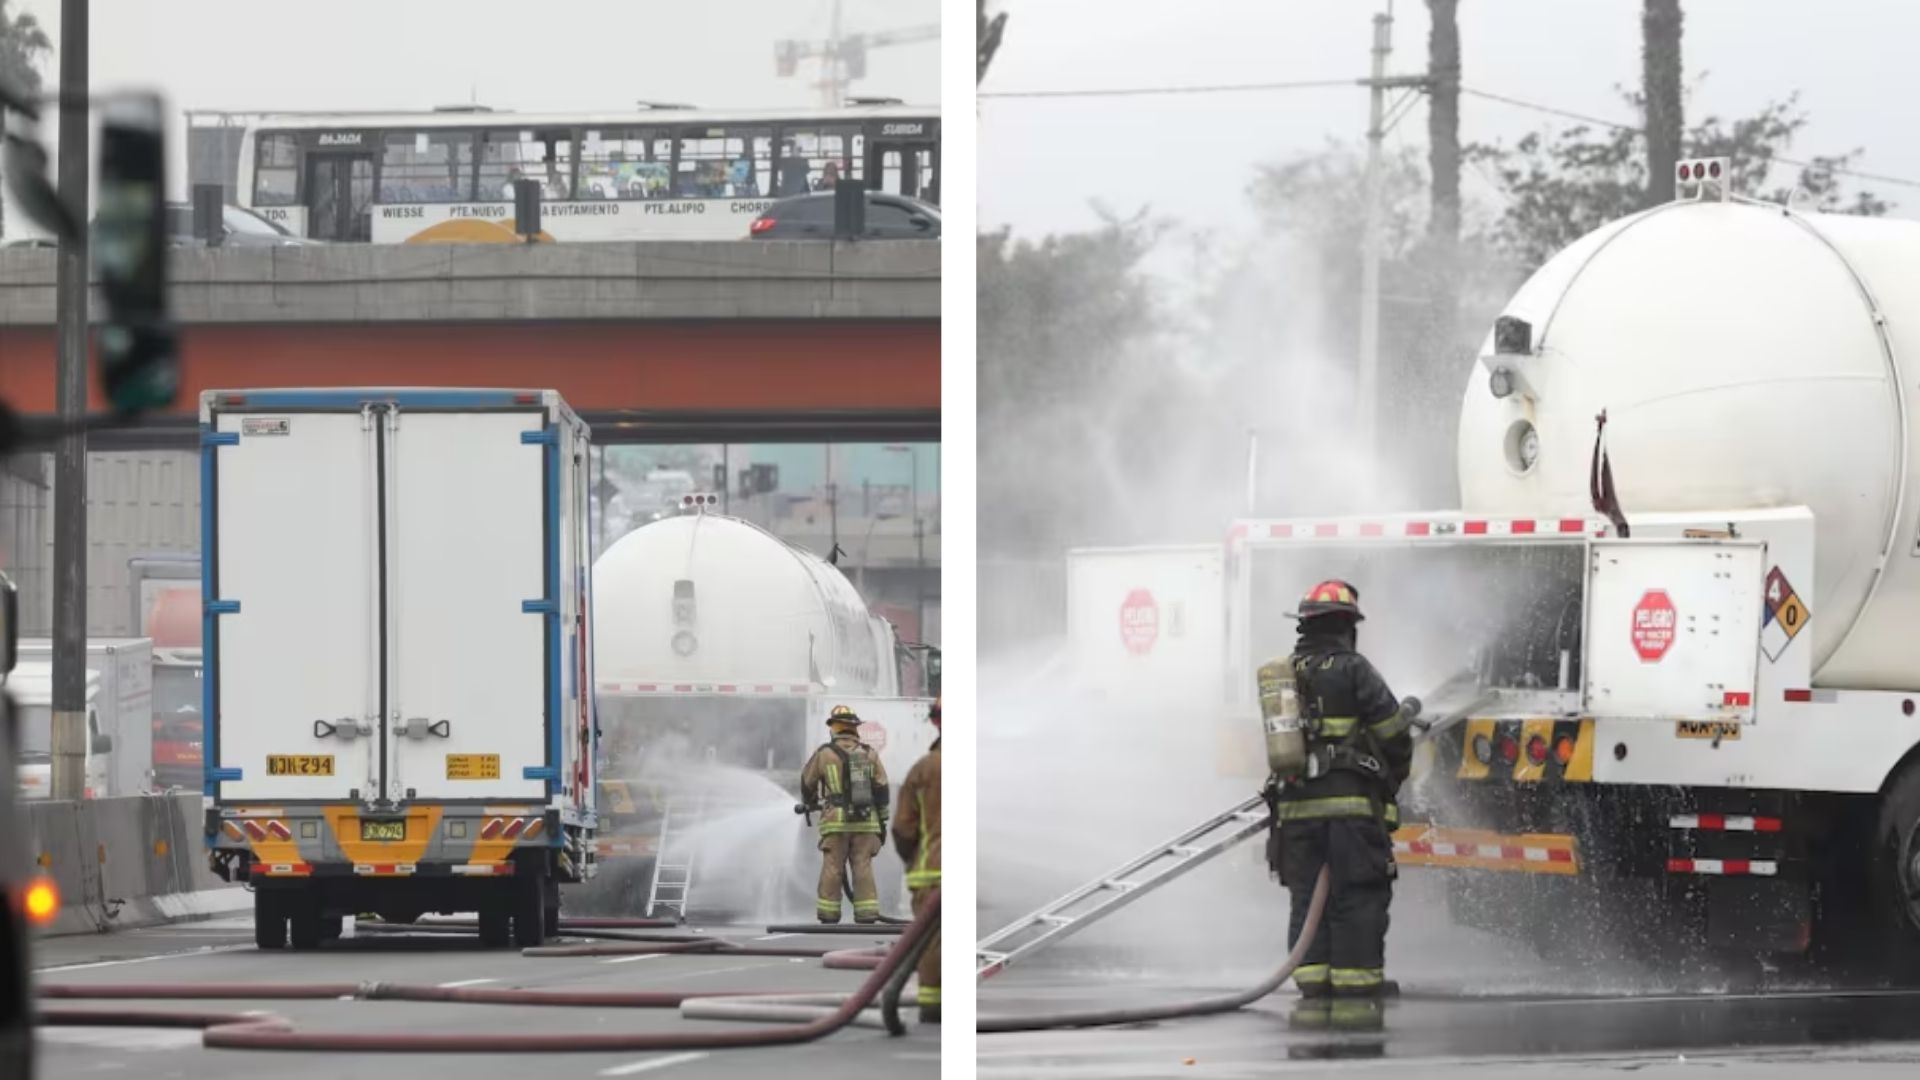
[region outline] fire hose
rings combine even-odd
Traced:
[[[1209,1015],[1237,1010],[1274,992],[1288,979],[1302,962],[1313,942],[1321,923],[1330,892],[1330,871],[1324,865],[1319,874],[1299,938],[1281,965],[1257,985],[1245,990],[1188,1001],[1157,1005],[1012,1016],[978,1016],[976,1029],[982,1033],[1004,1033],[1136,1023]]]
[[[527,1033],[382,1033],[302,1031],[283,1018],[252,1013],[190,1013],[129,1009],[43,1009],[35,1019],[44,1026],[185,1027],[202,1029],[206,1047],[344,1052],[523,1053],[602,1052],[708,1049],[785,1045],[814,1041],[844,1028],[906,975],[938,929],[940,904],[936,888],[922,914],[914,920],[873,973],[834,1010],[803,1023],[719,1032],[695,1032],[535,1034]],[[694,998],[743,996],[738,992],[543,991],[375,984],[184,984],[45,986],[38,990],[43,999],[197,999],[274,1000],[340,998],[494,1004],[654,1008],[677,1007]],[[774,992],[743,995],[777,998]]]

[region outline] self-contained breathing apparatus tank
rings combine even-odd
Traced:
[[[875,805],[875,795],[873,779],[873,756],[869,753],[844,754],[849,782],[849,803],[857,818],[865,818]]]
[[[1277,778],[1298,775],[1307,765],[1307,741],[1296,668],[1291,657],[1283,657],[1269,662],[1258,669],[1257,676],[1261,715],[1265,738],[1267,761],[1271,774]]]

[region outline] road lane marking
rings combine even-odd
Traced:
[[[496,978],[478,978],[438,983],[438,988],[456,988],[498,982]]]
[[[778,933],[772,934],[753,939],[759,941],[770,941],[798,936],[802,936],[797,933]]]
[[[36,973],[52,973],[93,969],[144,963],[161,960],[199,957],[213,954],[257,949],[254,944],[238,944],[225,946],[210,946],[187,950],[139,957],[36,968]]]
[[[657,1058],[645,1059],[627,1064],[603,1069],[598,1075],[604,1077],[623,1077],[689,1063],[704,1059],[710,1055],[704,1052],[690,1052]]]
[[[658,953],[647,953],[615,957],[610,959],[603,960],[602,964],[621,964],[647,960],[658,959],[668,954]]]

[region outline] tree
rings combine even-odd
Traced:
[[[989,17],[987,10],[987,0],[977,0],[976,48],[977,60],[977,70],[976,83],[983,81],[993,56],[997,51],[1001,42],[1008,16],[1005,12]]]
[[[11,15],[8,10],[8,0],[0,0],[0,81],[13,91],[24,96],[39,95],[43,85],[38,65],[40,58],[51,51],[52,43],[34,15],[28,14]],[[0,233],[4,233],[4,190],[0,190]]]
[[[1360,149],[1337,142],[1316,153],[1260,167],[1248,191],[1261,239],[1236,257],[1213,260],[1224,268],[1208,291],[1200,314],[1201,336],[1214,347],[1231,351],[1234,371],[1223,377],[1222,403],[1259,402],[1254,419],[1272,434],[1263,438],[1262,502],[1297,512],[1356,512],[1371,506],[1446,505],[1454,484],[1448,446],[1457,417],[1459,393],[1475,340],[1517,282],[1517,274],[1488,243],[1486,217],[1456,225],[1457,240],[1435,239],[1424,156],[1414,147],[1385,154],[1382,164],[1380,443],[1375,462],[1328,450],[1341,443],[1326,419],[1348,415],[1354,391],[1365,165]]]
[[[1645,206],[1660,205],[1673,199],[1683,133],[1683,100],[1681,43],[1683,19],[1679,0],[1643,0],[1643,95],[1648,167]]]
[[[1650,186],[1650,163],[1637,147],[1643,131],[1627,125],[1604,127],[1582,122],[1553,133],[1529,133],[1510,148],[1479,145],[1468,149],[1468,159],[1492,167],[1510,200],[1494,229],[1495,240],[1527,270],[1537,267],[1574,240],[1608,222],[1641,209]],[[1680,153],[1693,157],[1730,157],[1732,189],[1744,195],[1832,212],[1881,215],[1892,206],[1871,192],[1845,193],[1838,172],[1856,160],[1861,151],[1811,158],[1789,183],[1779,183],[1774,175],[1780,159],[1810,120],[1794,94],[1746,118],[1730,121],[1709,115],[1684,133]],[[1642,95],[1622,96],[1636,112],[1642,107]]]

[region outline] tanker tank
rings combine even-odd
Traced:
[[[897,694],[891,628],[869,613],[860,595],[837,568],[743,520],[713,513],[664,518],[639,528],[612,544],[594,566],[595,676],[602,685],[678,684],[788,687],[817,681],[849,695]]]
[[[600,730],[601,822],[596,845],[602,876],[568,901],[576,910],[631,914],[665,898],[669,915],[686,895],[699,909],[779,919],[812,909],[808,894],[817,875],[811,832],[793,812],[803,762],[825,736],[824,719],[832,703],[899,697],[899,648],[891,625],[869,613],[859,593],[836,567],[748,522],[716,513],[694,512],[650,522],[613,543],[594,565],[592,617],[596,706]],[[904,776],[916,743],[898,730],[890,745],[873,735],[890,772]],[[666,885],[657,865],[693,882],[687,888]]]
[[[1806,506],[1815,514],[1817,528],[1811,625],[1816,686],[1895,690],[1920,686],[1920,655],[1904,643],[1920,612],[1920,551],[1915,542],[1913,402],[1901,372],[1920,363],[1920,222],[1794,212],[1772,204],[1686,200],[1610,223],[1567,248],[1534,274],[1503,312],[1530,325],[1531,355],[1496,357],[1491,334],[1464,395],[1457,459],[1464,509],[1490,515],[1578,516],[1591,512],[1588,487],[1597,416],[1604,411],[1611,472],[1625,514]],[[1511,358],[1515,380],[1495,379],[1494,369]]]

